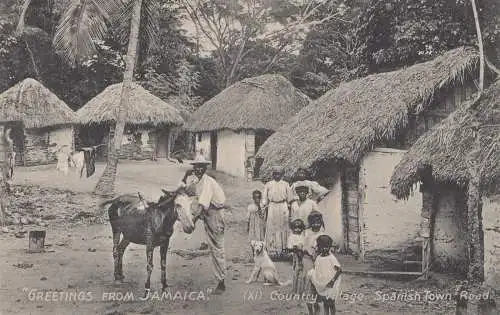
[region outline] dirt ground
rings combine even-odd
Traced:
[[[253,189],[262,187],[261,183],[244,181],[218,173],[214,174],[225,190],[232,209],[226,216],[227,291],[223,296],[210,295],[210,290],[215,284],[208,256],[180,256],[179,250],[197,249],[204,238],[200,227],[190,236],[179,230],[174,234],[167,260],[167,268],[170,290],[168,295],[155,294],[149,301],[142,300],[146,269],[144,246],[130,244],[124,258],[125,283],[113,284],[113,268],[111,231],[107,219],[96,205],[99,201],[90,194],[104,166],[98,165],[96,174],[88,179],[79,179],[73,172],[65,177],[56,174],[54,166],[33,168],[18,168],[15,173],[14,190],[10,210],[21,216],[40,219],[48,226],[26,225],[25,230],[46,229],[46,253],[27,253],[28,237],[17,238],[14,234],[18,229],[0,235],[0,314],[180,314],[306,314],[305,305],[289,296],[290,287],[265,287],[260,283],[245,285],[252,267],[245,231],[244,211]],[[372,278],[344,273],[342,281],[342,295],[337,304],[338,314],[453,314],[453,300],[445,294],[454,288],[452,283],[444,280],[424,282]],[[160,188],[173,188],[188,167],[165,161],[153,162],[124,162],[120,164],[117,185],[118,193],[141,193],[152,200],[160,195]],[[158,248],[154,258],[155,267],[152,276],[152,290],[161,290]],[[277,267],[283,279],[291,278],[291,264],[286,262],[279,262]],[[339,256],[341,263],[346,265],[350,258]]]

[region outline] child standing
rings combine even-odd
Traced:
[[[295,219],[290,225],[292,232],[288,239],[288,244],[287,248],[292,252],[293,256],[293,293],[302,293],[302,289],[300,286],[301,281],[300,281],[303,276],[303,257],[304,235],[305,226],[304,222],[300,219]]]
[[[291,203],[291,220],[300,219],[304,222],[307,222],[309,214],[314,211],[319,212],[318,206],[316,202],[308,197],[309,191],[309,187],[305,183],[301,182],[297,182],[295,185],[295,191],[298,198]]]
[[[261,191],[257,190],[253,190],[252,195],[253,203],[249,204],[247,208],[248,214],[248,223],[247,230],[248,234],[249,242],[253,240],[258,241],[263,241],[265,236],[265,211],[261,208],[262,195]]]
[[[333,244],[332,238],[327,235],[321,235],[316,239],[317,249],[317,256],[314,263],[314,269],[309,271],[308,276],[317,293],[319,301],[323,301],[324,305],[324,314],[330,315],[334,315],[336,311],[335,306],[335,300],[338,294],[341,280],[340,276],[341,272],[341,267],[338,261],[331,251]]]
[[[326,235],[323,230],[325,229],[324,224],[323,217],[321,213],[316,211],[312,211],[308,216],[308,227],[305,232],[304,253],[303,261],[304,269],[301,285],[305,294],[316,295],[316,293],[308,276],[308,272],[314,268],[314,262],[316,258],[316,239],[322,235]],[[309,314],[317,314],[319,310],[319,305],[314,302],[309,302],[307,306]]]

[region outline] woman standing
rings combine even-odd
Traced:
[[[263,191],[262,208],[267,208],[267,217],[265,237],[265,242],[271,257],[283,257],[284,251],[286,249],[289,230],[289,218],[290,214],[289,205],[293,197],[289,184],[282,179],[283,175],[282,167],[274,167],[272,174],[273,179],[266,184]]]

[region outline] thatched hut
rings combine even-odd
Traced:
[[[404,202],[396,201],[390,192],[389,183],[394,167],[400,160],[402,156],[418,137],[461,105],[475,90],[471,77],[472,71],[477,69],[478,55],[474,48],[462,47],[450,51],[432,60],[391,72],[376,74],[341,84],[302,110],[267,140],[256,156],[264,158],[262,171],[266,176],[273,164],[284,165],[288,177],[299,167],[309,168],[316,178],[332,188],[332,192],[323,201],[321,205],[325,213],[327,229],[344,251],[353,253],[365,260],[378,257],[392,257],[399,261],[403,256],[411,260],[420,244],[417,240],[420,204],[420,198],[410,198]]]
[[[256,152],[268,137],[291,117],[309,103],[309,98],[298,90],[286,79],[280,75],[266,75],[245,79],[232,85],[205,103],[195,112],[186,126],[186,130],[196,133],[196,150],[203,149],[206,155],[213,163],[212,167],[232,175],[242,177],[254,177],[252,166]]]
[[[416,184],[420,185],[422,193],[419,197],[423,200],[422,215],[423,226],[428,226],[427,231],[422,231],[431,239],[430,268],[440,271],[448,271],[453,270],[461,272],[467,271],[468,264],[467,249],[467,192],[470,175],[467,163],[469,153],[474,146],[473,130],[472,125],[474,120],[471,113],[462,107],[417,140],[404,156],[395,169],[391,179],[392,193],[400,199],[409,198]],[[500,80],[485,91],[479,100],[478,119],[480,128],[478,133],[481,144],[481,150],[478,161],[482,169],[481,189],[483,193],[482,216],[483,222],[485,274],[487,282],[497,288],[500,283],[500,251],[498,247],[500,240],[500,140],[499,136],[500,120]]]
[[[16,156],[16,164],[28,166],[52,163],[56,162],[56,151],[65,145],[72,150],[74,143],[74,131],[73,127],[76,120],[76,115],[63,101],[36,80],[29,78],[22,81],[0,94],[0,123],[11,129],[11,136]]]
[[[177,109],[149,92],[139,85],[134,83],[131,88],[127,121],[120,154],[120,159],[133,159],[138,160],[164,158],[169,157],[172,140],[173,129],[185,123]],[[122,83],[109,86],[77,111],[78,121],[82,126],[78,132],[79,146],[93,146],[103,144],[108,144],[99,148],[97,152],[97,160],[106,159],[109,146],[112,142],[114,128],[109,128],[116,122],[122,89]]]

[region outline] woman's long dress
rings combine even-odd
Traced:
[[[267,183],[263,191],[263,199],[264,205],[267,205],[267,217],[265,239],[267,248],[271,255],[281,254],[286,247],[289,230],[289,225],[288,214],[289,216],[288,202],[291,201],[292,196],[289,184],[285,181],[281,181],[277,182],[273,180]]]

